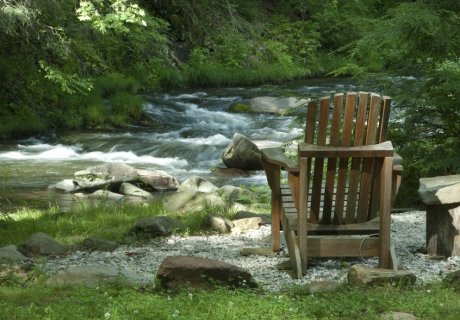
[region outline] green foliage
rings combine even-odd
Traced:
[[[77,16],[80,21],[90,21],[96,30],[100,31],[102,33],[106,33],[110,28],[118,32],[125,33],[129,32],[129,28],[125,25],[130,24],[135,24],[147,27],[147,23],[144,19],[145,15],[145,11],[136,4],[132,4],[129,0],[111,0],[108,4],[104,1],[81,0],[76,11]]]
[[[426,72],[425,78],[411,81],[412,91],[398,90],[399,94],[397,96],[398,101],[399,119],[393,125],[391,133],[392,140],[397,145],[404,160],[404,182],[410,199],[417,199],[416,192],[418,185],[418,179],[422,177],[455,174],[460,173],[460,110],[459,106],[460,96],[460,60],[452,61],[448,60],[438,64],[434,69]]]

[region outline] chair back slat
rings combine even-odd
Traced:
[[[387,96],[385,96],[381,99],[383,99],[383,105],[380,118],[379,127],[379,136],[378,143],[383,142],[387,140],[387,135],[389,119],[391,106],[391,98]]]
[[[322,205],[321,198],[321,188],[323,176],[324,164],[324,158],[316,158],[314,162],[314,168],[312,189],[311,196],[311,218],[316,224],[319,220],[319,215],[320,209]],[[328,97],[320,99],[319,114],[319,120],[317,130],[318,130],[317,135],[316,144],[322,146],[326,145],[327,134],[328,132],[329,108],[329,104],[330,100]]]
[[[335,182],[337,162],[337,158],[329,158],[327,161],[327,169],[325,190],[323,204],[322,219],[322,223],[327,224],[331,224],[331,214],[333,203],[333,199],[335,191]],[[329,145],[335,146],[339,146],[340,140],[340,128],[342,112],[343,99],[344,95],[342,94],[336,94],[334,98],[332,116],[330,134]]]
[[[367,124],[367,131],[366,135],[365,144],[368,145],[376,144],[377,140],[377,132],[380,113],[380,103],[381,99],[380,96],[379,96],[375,94],[371,94],[371,97],[370,106]]]
[[[346,191],[348,179],[348,171],[349,159],[345,158],[341,158],[338,162],[337,185],[337,189],[335,197],[335,213],[334,217],[335,223],[341,224],[343,219],[344,203],[345,203]],[[352,142],[353,121],[355,112],[356,104],[356,94],[351,92],[346,95],[343,125],[342,140],[340,146],[346,147],[351,146]]]
[[[363,159],[363,163],[361,179],[357,213],[357,222],[364,222],[368,220],[369,216],[369,211],[370,201],[374,171],[374,159],[370,158]],[[381,100],[380,96],[375,94],[371,94],[369,113],[368,112],[367,129],[365,143],[367,145],[371,145],[377,143],[377,134],[380,112]]]
[[[307,118],[305,132],[305,138],[304,142],[311,144],[313,144],[316,125],[316,120],[318,104],[317,101],[313,100],[308,103],[307,112]]]

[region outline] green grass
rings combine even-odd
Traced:
[[[297,290],[287,290],[280,292],[218,289],[210,292],[200,291],[184,291],[175,295],[160,294],[150,289],[142,292],[116,286],[96,288],[74,287],[70,288],[50,288],[35,284],[31,286],[23,287],[18,285],[0,286],[0,311],[10,319],[379,319],[382,313],[390,311],[412,313],[419,319],[457,319],[460,312],[460,304],[458,294],[439,285],[433,285],[408,289],[403,289],[392,287],[382,287],[371,289],[359,289],[345,288],[336,292],[312,295]]]
[[[9,274],[0,270],[0,320],[5,314],[10,319],[379,319],[382,313],[390,311],[412,313],[419,319],[457,319],[460,312],[460,294],[439,283],[404,288],[396,286],[384,286],[372,288],[353,288],[345,286],[335,292],[311,295],[301,286],[286,288],[278,292],[271,292],[260,289],[252,290],[232,290],[220,288],[215,291],[195,291],[188,289],[174,295],[158,292],[151,288],[137,290],[124,287],[120,284],[102,285],[96,289],[76,286],[56,288],[48,287],[44,284],[47,276],[40,271],[40,260],[30,273]],[[63,213],[54,208],[45,211],[25,209],[0,218],[0,247],[9,244],[19,244],[35,232],[46,232],[62,243],[76,244],[88,236],[98,236],[112,240],[121,241],[135,222],[142,217],[164,215],[180,219],[186,228],[181,232],[185,234],[203,233],[202,224],[204,217],[211,212],[232,217],[233,211],[209,208],[199,212],[183,214],[167,213],[159,201],[147,205],[113,206],[103,203],[96,207],[83,206],[72,213]],[[267,193],[265,189],[259,190],[251,189],[259,195]]]
[[[206,208],[201,211],[184,214],[167,212],[160,201],[141,205],[128,205],[118,206],[102,203],[95,207],[89,206],[83,206],[77,210],[70,212],[61,212],[54,208],[46,210],[24,209],[5,215],[0,216],[0,247],[9,244],[20,244],[36,232],[43,232],[48,234],[59,242],[66,244],[75,244],[79,243],[89,236],[95,236],[115,241],[122,241],[128,234],[129,229],[141,218],[161,215],[165,215],[175,219],[179,219],[184,228],[175,231],[185,234],[197,234],[205,232],[202,227],[205,216],[211,213],[230,217],[235,213],[225,209]]]

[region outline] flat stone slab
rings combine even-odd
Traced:
[[[418,192],[421,199],[425,205],[440,205],[456,203],[460,203],[460,175],[451,175],[447,176],[442,176],[426,178],[420,178],[420,186]]]
[[[415,284],[416,280],[416,276],[412,273],[408,271],[402,270],[392,270],[377,268],[372,268],[364,266],[356,265],[350,268],[347,276],[349,284],[353,286],[362,287],[379,285],[386,284],[398,284],[411,285]]]

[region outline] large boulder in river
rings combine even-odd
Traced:
[[[256,97],[249,100],[248,103],[253,113],[264,113],[284,115],[284,114],[288,113],[293,109],[299,107],[308,103],[308,99],[302,99],[291,97],[277,97],[264,96],[260,97]]]
[[[110,185],[116,184],[120,184],[123,182],[130,182],[139,180],[140,176],[137,170],[125,164],[121,163],[108,163],[106,164],[90,167],[84,170],[79,171],[74,174],[76,181],[81,188],[86,189],[101,188]]]
[[[262,170],[261,159],[261,155],[259,150],[257,146],[249,139],[243,135],[239,133],[235,133],[233,137],[232,142],[223,152],[222,156],[222,160],[227,167],[232,168],[237,168],[247,170]]]
[[[178,188],[179,182],[177,178],[173,176],[169,175],[169,174],[162,170],[147,170],[137,169],[137,171],[140,176],[140,181],[149,186],[157,190],[174,190]]]

